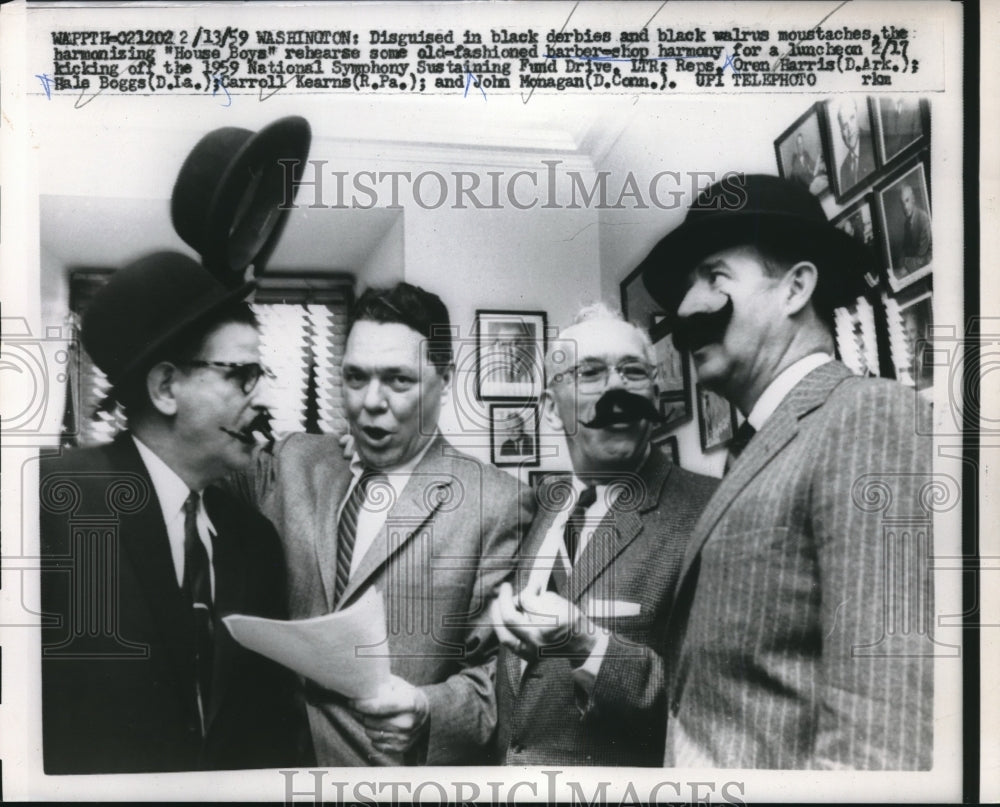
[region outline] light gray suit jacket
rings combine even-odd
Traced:
[[[789,394],[730,469],[696,526],[687,550],[667,636],[670,707],[667,732],[666,765],[787,769],[821,768],[928,769],[932,760],[932,657],[942,649],[931,638],[932,590],[930,577],[932,476],[929,438],[917,434],[918,413],[927,403],[912,390],[889,380],[856,378],[838,361],[814,369]]]
[[[411,763],[442,764],[481,763],[495,726],[495,699],[492,682],[496,638],[480,618],[495,586],[511,574],[517,545],[533,514],[528,490],[521,496],[514,478],[458,451],[440,436],[433,441],[388,514],[386,522],[350,580],[335,610],[347,607],[373,586],[384,596],[389,635],[387,648],[393,673],[424,690],[431,706],[427,744],[405,758],[376,751],[341,696],[309,684],[306,688],[307,705],[318,764],[332,766]],[[284,544],[289,585],[289,610],[293,620],[330,613],[336,565],[338,512],[352,477],[337,437],[294,434],[277,443],[272,452],[259,452],[246,492],[276,526]]]

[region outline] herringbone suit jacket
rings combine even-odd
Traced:
[[[497,764],[534,764],[659,766],[662,761],[666,706],[662,657],[652,648],[661,646],[680,565],[691,530],[717,484],[717,480],[679,469],[656,447],[637,474],[618,479],[621,491],[566,578],[567,590],[559,593],[590,615],[597,625],[613,632],[589,699],[575,683],[567,657],[549,657],[530,663],[523,671],[520,657],[502,647],[497,670],[498,729]],[[517,576],[524,585],[537,559],[551,564],[562,560],[536,558],[564,498],[550,483],[539,490],[539,511],[525,543]],[[624,606],[634,606],[635,613],[625,613]]]
[[[670,704],[666,765],[787,769],[823,768],[924,769],[930,767],[932,746],[932,667],[930,554],[930,515],[925,504],[931,469],[930,439],[917,435],[917,422],[927,404],[914,391],[889,380],[855,378],[840,362],[830,362],[812,371],[791,391],[732,466],[699,521],[688,547],[667,638]]]
[[[492,682],[496,643],[492,631],[480,618],[495,586],[512,574],[516,548],[534,513],[529,494],[521,495],[513,477],[458,451],[440,436],[434,439],[387,515],[386,522],[352,576],[335,610],[348,607],[373,586],[384,596],[388,625],[388,652],[393,673],[426,692],[431,710],[427,745],[406,758],[376,751],[341,696],[314,686],[307,687],[307,706],[317,759],[321,766],[482,763],[495,727],[495,699]],[[271,452],[259,452],[251,486],[254,501],[276,525],[285,547],[291,618],[306,618],[330,612],[335,578],[339,511],[351,481],[350,466],[336,437],[295,434],[278,443]]]

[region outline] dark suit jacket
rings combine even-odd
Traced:
[[[931,460],[929,438],[917,435],[918,410],[928,406],[914,391],[889,380],[856,378],[838,361],[814,369],[789,394],[735,462],[698,522],[687,550],[667,638],[670,701],[666,765],[787,769],[823,768],[928,769],[932,758],[932,656],[941,649],[931,639],[932,590],[927,569],[931,552]]]
[[[40,481],[43,627],[42,636],[43,746],[45,773],[147,772],[308,764],[312,755],[302,750],[305,717],[294,699],[296,681],[280,667],[236,644],[218,618],[234,611],[278,618],[284,615],[283,560],[275,531],[267,521],[218,489],[205,490],[205,504],[218,535],[213,542],[216,623],[213,694],[207,717],[207,737],[201,735],[196,693],[192,608],[178,586],[160,505],[144,465],[129,435],[123,433],[110,445],[71,451],[60,457],[42,460]]]
[[[425,762],[429,764],[481,763],[495,726],[495,701],[492,683],[495,643],[491,629],[479,623],[494,588],[512,573],[517,544],[533,513],[529,488],[521,495],[513,477],[458,451],[441,437],[435,438],[416,468],[337,604],[337,610],[347,607],[373,587],[383,594],[389,623],[388,652],[392,673],[423,689],[430,703],[430,725],[426,746],[406,758],[376,751],[341,696],[310,685],[307,696],[309,718],[319,764],[337,766]],[[330,612],[336,565],[338,511],[351,481],[350,467],[337,437],[294,434],[277,444],[271,452],[259,452],[255,471],[245,491],[277,525],[286,550],[291,617],[306,618]]]
[[[680,469],[655,447],[638,474],[620,480],[627,488],[610,509],[581,554],[567,580],[563,596],[596,617],[603,611],[593,600],[638,604],[638,615],[619,615],[606,608],[607,618],[595,618],[597,624],[614,632],[589,699],[574,682],[569,659],[551,657],[529,664],[522,675],[520,658],[502,647],[497,670],[498,729],[497,763],[534,766],[538,764],[659,766],[662,762],[666,705],[662,658],[652,647],[661,646],[679,569],[690,532],[718,481]],[[541,545],[564,500],[553,487],[566,482],[545,483],[539,490],[540,509],[521,553],[520,585],[526,583]]]

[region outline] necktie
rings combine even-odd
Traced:
[[[564,541],[570,564],[574,563],[581,533],[584,527],[585,514],[587,509],[596,502],[596,487],[591,485],[586,487],[582,490],[576,503],[567,521],[564,531]]]
[[[182,588],[192,603],[195,627],[196,677],[203,736],[205,732],[205,719],[211,699],[212,675],[214,648],[213,606],[211,592],[211,576],[208,554],[197,530],[197,518],[200,497],[198,493],[192,491],[184,504],[185,563]]]
[[[375,480],[386,480],[385,474],[370,469],[364,471],[349,496],[342,509],[338,527],[338,535],[335,583],[333,601],[333,608],[337,605],[347,586],[350,576],[353,552],[357,531],[358,516],[365,502],[368,489]]]
[[[757,431],[748,421],[744,421],[737,430],[734,436],[729,443],[724,473],[728,473],[732,465],[740,455]]]

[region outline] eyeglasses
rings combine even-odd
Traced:
[[[618,374],[626,387],[635,388],[642,388],[652,383],[656,368],[638,360],[626,360],[612,366],[602,362],[588,361],[577,365],[562,373],[556,375],[553,380],[558,382],[564,377],[573,377],[579,389],[586,391],[604,388],[608,382],[612,370]]]
[[[191,360],[177,363],[184,366],[227,370],[227,378],[236,381],[244,395],[249,395],[256,387],[261,377],[265,376],[271,379],[275,378],[274,373],[257,362],[244,363],[200,360]]]

